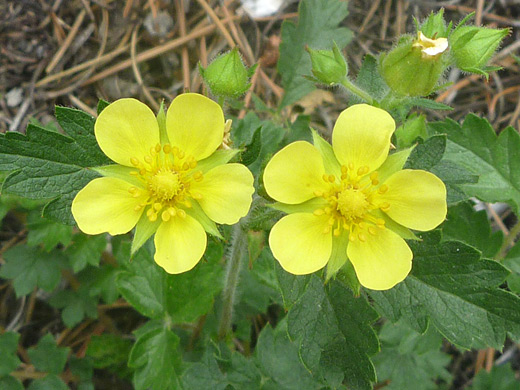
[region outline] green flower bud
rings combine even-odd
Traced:
[[[433,37],[437,38],[444,37],[448,37],[448,27],[447,27],[443,17],[444,9],[441,9],[438,13],[434,14],[433,12],[428,16],[420,26],[417,26],[417,31],[421,31],[424,35],[424,36],[432,38]]]
[[[509,34],[509,29],[495,29],[473,26],[461,26],[456,28],[449,38],[451,50],[457,66],[462,70],[473,73],[481,74],[487,77],[490,70],[495,70],[500,68],[486,66],[501,42],[503,38]]]
[[[243,63],[237,48],[237,46],[230,51],[220,55],[211,62],[205,70],[199,63],[199,71],[204,81],[211,91],[212,94],[218,97],[231,98],[240,96],[250,88],[249,78],[253,75],[257,65],[247,68]]]
[[[399,94],[409,96],[428,96],[434,89],[446,67],[444,56],[448,49],[448,42],[446,38],[429,39],[420,30],[416,39],[404,39],[392,50],[386,54],[382,54],[380,58],[380,65],[381,73],[386,82],[391,89]]]
[[[413,144],[418,137],[427,138],[425,117],[422,115],[410,117],[404,124],[397,128],[395,132],[397,147],[401,149],[409,147]]]
[[[328,85],[332,85],[340,83],[346,76],[348,72],[348,65],[335,42],[332,50],[314,50],[308,47],[306,47],[311,59],[312,67],[312,72],[318,82],[321,82]]]

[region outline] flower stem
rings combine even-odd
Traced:
[[[511,229],[508,234],[505,238],[503,243],[495,258],[498,261],[503,260],[506,256],[508,252],[509,248],[514,242],[516,238],[520,233],[520,221],[518,221]]]
[[[374,104],[374,100],[369,94],[358,87],[351,82],[349,81],[347,77],[344,77],[341,83],[345,88],[351,92],[364,100],[369,104],[372,105]]]
[[[230,255],[227,264],[224,290],[223,291],[223,306],[218,333],[218,339],[224,339],[227,335],[232,323],[233,309],[235,302],[237,285],[238,287],[239,275],[242,267],[244,255],[247,253],[247,232],[245,226],[248,217],[246,217],[233,227],[231,248],[230,249]]]

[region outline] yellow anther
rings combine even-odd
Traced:
[[[151,147],[149,153],[150,151],[150,155],[154,157],[154,155],[155,157],[157,153],[156,152],[155,147]]]
[[[331,229],[331,227],[329,226],[325,227],[323,230],[323,234],[327,234],[330,233]]]
[[[341,169],[342,174],[346,174],[348,172],[348,168],[344,165],[343,166],[342,164]]]
[[[197,161],[196,160],[192,160],[191,162],[190,160],[189,167],[191,169],[192,169],[196,168],[197,164]]]
[[[203,179],[203,175],[201,171],[198,171],[194,173],[193,177],[195,181],[199,182]]]
[[[382,194],[386,193],[388,189],[388,185],[384,184],[380,186],[378,190],[379,193]]]
[[[182,170],[187,171],[189,168],[189,164],[186,162],[184,162],[182,166]]]
[[[161,216],[162,220],[166,222],[170,220],[171,216],[171,214],[167,211],[169,210],[166,210],[162,212]]]
[[[178,152],[178,157],[179,159],[183,159],[185,156],[185,155],[184,151],[180,150]]]
[[[333,235],[337,237],[340,236],[341,232],[341,230],[339,227],[335,229],[334,228]]]
[[[368,232],[373,235],[376,235],[377,231],[375,227],[371,226],[369,227],[368,228]]]
[[[373,186],[375,186],[379,184],[379,180],[372,180],[371,182]]]
[[[179,148],[177,146],[173,146],[172,151],[172,153],[176,156],[178,156],[179,152]]]
[[[313,214],[316,216],[321,216],[325,214],[325,211],[321,209],[318,209],[314,210]]]
[[[348,165],[348,169],[350,170],[354,170],[354,165],[351,161]]]
[[[330,215],[332,211],[333,210],[329,207],[325,207],[324,211],[326,215],[327,214]]]
[[[323,196],[323,192],[321,191],[316,190],[315,192],[314,190],[314,194],[316,197],[320,197]]]
[[[135,187],[130,187],[128,190],[129,193],[134,194],[139,190]]]
[[[387,202],[383,202],[380,206],[381,209],[385,211],[389,209],[390,208],[390,204]]]
[[[335,176],[331,174],[328,175],[328,180],[330,183],[334,183],[335,181]]]
[[[161,210],[162,208],[162,204],[160,203],[154,203],[153,205],[153,209],[157,211]]]
[[[328,181],[329,176],[327,174],[323,174],[322,178],[325,182],[329,182]]]
[[[136,212],[142,209],[142,206],[141,205],[137,205],[134,207],[134,211],[136,211]]]
[[[366,223],[362,221],[360,222],[359,222],[358,226],[360,227],[358,228],[365,229],[366,227]]]
[[[357,174],[358,176],[362,176],[366,174],[367,172],[368,174],[369,168],[368,166],[363,166],[359,168],[358,167]]]
[[[183,209],[179,209],[178,208],[177,213],[180,217],[184,219],[185,217],[186,219],[186,213]]]
[[[150,209],[148,209],[146,214],[149,218],[154,212],[154,211],[151,207]]]
[[[161,151],[161,145],[158,143],[155,147],[155,152],[158,153]]]
[[[187,199],[183,202],[184,204],[187,208],[191,208],[192,206],[192,204],[190,200],[188,199]]]
[[[130,161],[132,165],[136,166],[136,168],[139,164],[139,160],[135,157],[131,157]]]
[[[157,220],[158,216],[158,214],[156,213],[152,213],[152,214],[148,216],[148,217],[151,222],[155,222]]]
[[[349,236],[349,241],[354,242],[356,239],[355,235],[352,233],[350,233]]]
[[[191,197],[194,199],[199,200],[203,198],[201,194],[199,193],[191,193]]]
[[[148,155],[144,157],[144,159],[146,163],[151,164],[153,160],[152,160],[151,156],[148,156]]]
[[[167,211],[172,217],[176,215],[177,213],[176,209],[172,207],[171,207],[167,209]]]
[[[381,219],[377,219],[376,223],[378,227],[384,227],[385,225],[385,220]]]
[[[172,150],[172,149],[170,144],[166,144],[163,146],[163,150],[165,154],[169,154]]]
[[[146,169],[143,168],[139,170],[139,174],[142,176],[145,176],[146,172]]]
[[[358,235],[358,239],[362,242],[366,242],[367,237],[366,236],[364,233],[359,233]]]
[[[333,217],[329,218],[328,223],[330,226],[333,226],[335,221],[335,219],[336,218]]]
[[[137,171],[132,171],[128,173],[132,176],[138,176],[139,174],[139,172]]]
[[[378,172],[376,171],[372,172],[370,175],[370,179],[373,181],[378,179]]]

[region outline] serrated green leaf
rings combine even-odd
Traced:
[[[24,387],[21,382],[17,379],[11,376],[3,376],[5,377],[0,377],[0,388],[4,390],[24,390]]]
[[[503,234],[499,231],[492,233],[491,226],[486,212],[483,210],[477,212],[470,203],[466,202],[449,208],[447,218],[443,226],[443,239],[447,241],[452,240],[458,240],[468,244],[476,248],[481,251],[483,256],[487,258],[493,258],[497,253],[501,246],[503,239]]]
[[[91,339],[86,352],[86,356],[91,357],[95,368],[104,368],[112,366],[126,365],[130,351],[132,347],[132,343],[128,340],[112,334],[103,334],[101,335],[92,335]]]
[[[102,153],[97,144],[94,134],[94,119],[87,114],[77,110],[61,107],[56,110],[57,119],[61,126],[68,136],[33,125],[27,127],[26,135],[14,132],[9,132],[0,135],[0,171],[9,171],[10,174],[3,183],[2,192],[9,193],[32,199],[45,199],[49,201],[43,212],[43,216],[68,224],[75,224],[70,209],[73,198],[77,192],[93,179],[99,176],[95,171],[86,168],[95,166],[108,164],[110,160]]]
[[[255,356],[263,377],[269,379],[264,379],[262,389],[297,390],[303,389],[308,390],[319,389],[323,388],[323,384],[315,379],[302,363],[298,354],[298,346],[289,340],[285,324],[279,324],[274,331],[269,325],[265,327],[260,334],[255,351]]]
[[[52,374],[50,374],[41,379],[37,379],[33,380],[27,389],[30,390],[69,390],[68,386],[57,376]]]
[[[282,296],[284,307],[289,310],[300,298],[304,293],[311,279],[311,275],[294,275],[287,272],[281,267],[277,261],[274,264],[276,278],[278,283],[278,287]]]
[[[48,302],[55,308],[63,309],[61,314],[63,322],[68,328],[72,328],[83,320],[87,316],[90,318],[97,318],[97,306],[98,300],[94,298],[90,295],[90,290],[87,285],[82,285],[77,291],[65,290],[60,291],[53,296]]]
[[[385,390],[438,390],[435,380],[441,379],[448,384],[451,380],[451,374],[445,369],[451,359],[449,355],[440,351],[442,344],[442,338],[438,333],[431,329],[422,335],[402,325],[386,323],[381,330],[379,336],[381,343],[381,352],[372,358],[377,372],[379,382],[386,382]]]
[[[133,305],[135,309],[147,317],[160,319],[168,315],[174,323],[195,321],[200,315],[205,314],[212,306],[214,297],[222,288],[221,284],[215,282],[222,278],[223,271],[220,265],[202,260],[192,271],[177,275],[168,274],[154,262],[151,254],[146,248],[142,248],[118,276],[117,281],[118,288],[125,299]]]
[[[295,102],[316,88],[313,82],[306,79],[302,76],[311,74],[311,58],[305,50],[306,45],[314,49],[331,49],[334,41],[342,50],[350,40],[352,35],[348,28],[338,26],[348,15],[347,3],[337,0],[302,0],[299,6],[299,18],[297,24],[287,20],[283,22],[281,35],[282,39],[280,46],[280,55],[277,66],[278,71],[282,77],[282,84],[285,90],[284,96],[280,104],[280,109]]]
[[[500,366],[493,366],[491,372],[489,372],[482,370],[475,376],[472,385],[469,389],[474,390],[520,390],[520,383],[516,377],[514,372],[509,364],[505,364]]]
[[[21,362],[18,357],[17,354],[18,341],[20,336],[18,333],[12,332],[6,332],[0,335],[0,355],[3,359],[0,359],[0,377],[7,375],[13,371],[19,366]]]
[[[417,107],[429,109],[434,110],[446,110],[450,111],[454,109],[451,106],[438,102],[434,100],[425,98],[417,97],[411,97],[406,99],[401,104],[408,105],[411,107]]]
[[[105,235],[90,236],[79,233],[73,236],[72,241],[72,245],[68,247],[65,253],[68,257],[73,270],[76,273],[84,269],[87,265],[98,266],[101,259],[101,255],[106,247],[107,243]]]
[[[105,303],[110,304],[114,303],[118,299],[119,295],[116,283],[116,279],[119,269],[110,264],[105,264],[100,267],[89,267],[83,271],[78,276],[78,280],[83,284],[87,286],[89,291],[89,295],[93,297],[101,297]]]
[[[299,115],[296,119],[290,126],[289,130],[281,146],[283,146],[293,142],[302,140],[307,141],[312,143],[313,137],[310,126],[310,117],[307,115]]]
[[[66,266],[66,260],[60,251],[44,252],[37,248],[29,247],[25,245],[19,245],[10,249],[4,253],[4,258],[6,262],[0,269],[0,277],[12,279],[17,297],[30,293],[35,287],[39,287],[49,292],[55,288],[59,282],[61,277],[61,269]]]
[[[31,362],[37,370],[54,374],[60,374],[63,370],[67,361],[67,358],[71,348],[58,347],[54,338],[51,334],[47,334],[40,339],[36,347],[33,347],[27,350],[27,352],[30,358]]]
[[[290,309],[288,315],[288,332],[290,337],[298,343],[300,356],[307,369],[314,373],[314,377],[320,374],[331,387],[338,386],[343,382],[353,389],[361,389],[372,390],[372,385],[376,378],[374,368],[368,357],[379,350],[378,340],[370,325],[378,316],[363,297],[355,298],[350,290],[338,281],[331,281],[325,287],[319,278],[312,276],[304,292],[296,303]]]
[[[516,130],[511,127],[506,128],[497,136],[488,121],[470,113],[465,119],[462,126],[450,119],[430,124],[434,132],[447,134],[449,140],[446,150],[446,160],[463,167],[473,174],[478,175],[478,182],[459,185],[468,196],[474,196],[486,202],[507,202],[518,215],[520,208],[520,143],[520,136]]]
[[[226,375],[221,372],[210,347],[205,352],[200,362],[191,365],[183,374],[183,384],[185,389],[201,389],[224,390],[228,387],[229,383],[226,377]]]
[[[440,243],[440,233],[437,231],[421,235],[422,241],[408,242],[414,254],[412,271],[406,279],[395,287],[387,291],[370,291],[370,295],[376,303],[381,313],[394,322],[402,318],[418,332],[423,333],[430,322],[451,342],[465,348],[477,348],[492,347],[500,349],[503,345],[507,332],[520,337],[520,298],[498,287],[508,275],[508,270],[495,261],[480,259],[480,253],[475,249],[458,241],[444,242]]]
[[[446,137],[442,135],[432,136],[423,143],[416,146],[412,151],[406,163],[404,168],[415,169],[421,169],[429,171],[435,174],[445,183],[447,190],[447,204],[451,205],[470,198],[461,188],[464,184],[471,183],[476,183],[478,179],[478,175],[471,173],[462,166],[455,163],[444,158],[446,145]]]
[[[72,236],[72,227],[67,225],[44,218],[43,218],[39,212],[31,212],[28,216],[27,225],[28,231],[27,244],[30,246],[36,246],[42,244],[45,251],[50,251],[56,247],[60,243],[65,246],[70,243]]]
[[[167,329],[156,329],[139,336],[130,353],[128,365],[135,370],[133,381],[136,390],[146,390],[151,388],[155,390],[171,390],[182,389],[180,376],[182,371],[182,363],[181,354],[178,348],[179,339],[174,333]]]

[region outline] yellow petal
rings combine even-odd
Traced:
[[[348,108],[341,113],[336,122],[333,130],[332,139],[332,143],[335,154],[339,162],[347,167],[351,162],[356,169],[363,166],[368,166],[370,172],[378,168],[385,160],[388,154],[390,145],[390,139],[395,129],[395,123],[390,114],[383,110],[375,107],[364,104],[358,104]]]
[[[391,288],[403,280],[407,276],[411,269],[412,252],[406,243],[400,236],[386,228],[378,228],[375,235],[368,233],[364,235],[365,241],[355,240],[350,242],[347,249],[347,254],[354,267],[357,276],[361,285],[370,289],[377,290],[386,290]]]
[[[266,191],[272,198],[280,202],[290,204],[296,204],[301,203],[315,197],[314,191],[325,191],[329,188],[322,178],[325,172],[322,157],[316,148],[308,142],[302,141],[298,141],[288,145],[274,155],[265,168],[263,179]]]
[[[166,120],[166,126],[169,139],[171,144],[178,147],[188,155],[192,156],[198,161],[210,156],[222,142],[224,133],[224,116],[221,107],[216,103],[207,97],[194,93],[187,93],[178,96],[173,100],[168,110]]]
[[[420,170],[402,170],[391,175],[385,182],[389,189],[382,195],[378,195],[381,202],[387,202],[391,205],[388,210],[385,210],[386,214],[398,223],[408,228],[423,231],[432,230],[445,220],[447,211],[446,194],[446,188],[443,182],[436,176],[432,173]]]
[[[191,185],[191,190],[202,197],[197,201],[209,218],[218,223],[223,224],[234,224],[248,213],[252,200],[252,195],[254,191],[253,183],[254,179],[252,174],[244,165],[233,163],[218,166],[210,170],[202,176],[203,178],[201,182],[193,181]]]
[[[327,222],[329,217],[325,216],[319,217],[309,213],[296,213],[285,216],[273,226],[269,238],[269,244],[273,254],[280,264],[286,271],[296,275],[308,274],[316,271],[324,267],[327,263],[331,255],[332,249],[332,232],[324,233],[325,229],[329,226]]]
[[[155,235],[154,239],[156,250],[154,258],[157,264],[170,274],[177,274],[191,270],[200,260],[206,249],[207,237],[203,227],[193,218],[186,214],[185,218],[177,217],[171,219],[167,222],[163,222],[159,227]]]
[[[88,234],[98,234],[107,232],[113,235],[126,233],[132,229],[138,221],[142,213],[143,209],[135,210],[136,206],[146,200],[146,195],[145,191],[141,191],[141,196],[135,197],[128,191],[133,186],[129,183],[121,179],[104,177],[95,179],[90,182],[81,190],[77,194],[72,203],[72,213],[81,231]]]
[[[118,100],[111,104],[102,111],[95,123],[95,135],[98,143],[103,152],[112,160],[119,164],[132,167],[130,160],[133,156],[143,161],[145,155],[148,155],[151,147],[155,147],[159,142],[159,127],[154,113],[144,104],[134,99],[127,98]]]

